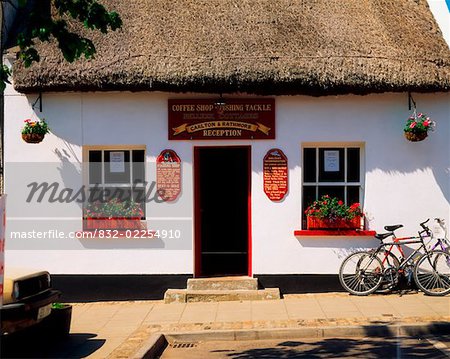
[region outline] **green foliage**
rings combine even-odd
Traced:
[[[109,29],[114,31],[121,27],[122,21],[119,15],[115,12],[108,12],[103,5],[94,0],[54,0],[53,4],[59,17],[52,17],[50,14],[50,9],[40,4],[36,6],[29,16],[27,30],[19,35],[17,40],[19,48],[18,57],[23,60],[25,66],[28,67],[34,62],[40,61],[40,57],[35,47],[35,39],[45,42],[55,39],[66,61],[72,62],[78,59],[83,55],[87,59],[93,58],[96,51],[94,44],[91,40],[68,30],[67,23],[64,17],[68,16],[82,23],[84,27],[89,29],[98,30],[106,34]],[[21,0],[21,6],[25,4],[27,0]]]
[[[1,67],[0,65],[0,92],[3,92],[6,86],[6,83],[10,83],[9,79],[8,79],[11,74],[10,70],[6,65],[2,65]]]
[[[314,201],[306,210],[305,213],[308,216],[330,219],[331,220],[346,219],[350,220],[358,216],[362,215],[361,207],[359,203],[355,203],[350,206],[345,205],[342,201],[337,198],[333,197],[333,198],[328,195],[325,195],[320,198],[322,199]]]
[[[48,125],[45,121],[45,119],[40,120],[36,121],[32,121],[31,119],[27,119],[23,122],[25,123],[21,131],[22,134],[41,134],[45,135],[45,134],[49,133],[49,129]]]
[[[143,217],[143,211],[140,204],[136,202],[132,201],[121,201],[116,198],[110,200],[105,202],[98,201],[91,203],[89,203],[85,210],[85,218],[128,218]]]
[[[417,114],[414,112],[408,119],[406,123],[404,128],[404,132],[420,133],[427,132],[429,130],[433,131],[436,125],[434,121],[433,121],[426,115],[422,113]]]
[[[52,309],[64,309],[66,306],[66,304],[61,303],[57,302],[53,302],[55,303],[52,303]]]

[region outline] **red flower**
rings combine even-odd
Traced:
[[[343,201],[339,200],[338,203],[338,205],[343,205]]]
[[[427,127],[430,125],[430,120],[425,120],[423,123],[424,126]]]
[[[415,127],[417,123],[415,121],[411,123],[409,127],[412,128],[414,128]]]

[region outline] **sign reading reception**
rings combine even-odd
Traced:
[[[219,101],[216,99],[176,99],[168,100],[169,132],[169,140],[230,139],[275,139],[275,99],[236,99],[224,98]]]

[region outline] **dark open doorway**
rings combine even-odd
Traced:
[[[195,276],[250,275],[249,267],[250,249],[250,147],[246,146],[237,147],[195,147],[195,247]]]

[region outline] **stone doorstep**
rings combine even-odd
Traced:
[[[240,301],[245,300],[249,301],[260,300],[269,300],[280,299],[280,292],[278,288],[267,288],[260,290],[200,290],[178,289],[168,289],[165,294],[164,299],[165,304],[166,303],[208,302],[229,301]]]
[[[258,282],[257,278],[253,278],[245,276],[230,277],[203,278],[192,278],[188,279],[187,284],[187,289],[190,290],[258,290]]]

